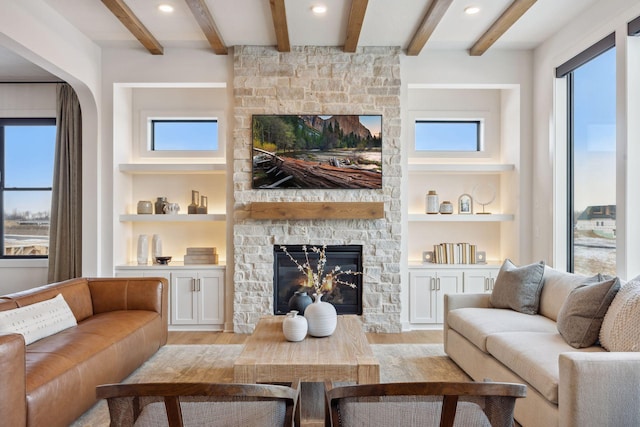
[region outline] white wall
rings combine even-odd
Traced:
[[[546,258],[558,268],[565,268],[564,246],[566,225],[563,215],[566,196],[563,190],[564,186],[562,157],[565,148],[556,137],[564,123],[556,123],[556,118],[565,107],[562,83],[555,80],[555,68],[611,33],[616,31],[617,57],[617,135],[618,158],[617,162],[618,262],[618,274],[623,278],[640,273],[640,254],[640,249],[634,241],[640,241],[637,234],[631,236],[631,242],[625,238],[626,217],[636,219],[640,202],[636,196],[627,191],[627,182],[632,182],[628,174],[635,172],[627,169],[626,165],[640,161],[637,154],[627,159],[629,148],[640,141],[627,140],[626,136],[629,128],[637,118],[628,120],[629,114],[626,95],[631,87],[627,79],[638,79],[637,68],[635,76],[628,74],[628,59],[627,22],[640,15],[640,3],[636,0],[601,0],[538,48],[534,54],[534,77],[533,122],[534,126],[533,177],[533,230],[532,249],[534,258]],[[558,84],[560,89],[553,92]]]

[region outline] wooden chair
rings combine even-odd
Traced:
[[[526,386],[519,384],[488,382],[417,382],[415,383],[399,383],[369,384],[335,387],[330,383],[326,383],[327,426],[365,426],[369,427],[394,425],[403,426],[453,426],[512,427],[515,398],[526,397]]]
[[[96,390],[97,399],[107,399],[111,420],[110,426],[166,426],[173,427],[194,425],[203,426],[293,426],[296,405],[298,400],[299,387],[296,383],[291,387],[279,385],[261,384],[167,383],[145,383],[143,384],[113,384],[98,386]]]

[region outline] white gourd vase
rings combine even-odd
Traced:
[[[323,337],[330,336],[335,331],[337,324],[337,313],[335,308],[332,304],[321,300],[323,294],[313,294],[315,302],[306,307],[304,315],[308,322],[308,334],[315,337]]]
[[[138,238],[137,247],[137,261],[138,265],[147,265],[149,256],[149,247],[148,236],[144,234],[140,234]]]
[[[308,329],[307,319],[304,317],[298,315],[298,311],[293,310],[288,313],[283,321],[283,331],[285,338],[289,341],[295,342],[302,341],[306,337]]]

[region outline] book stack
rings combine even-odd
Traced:
[[[477,245],[466,243],[441,243],[434,245],[433,263],[442,264],[476,264],[476,259]]]
[[[186,255],[184,257],[184,265],[201,264],[218,264],[218,258],[217,249],[214,247],[188,247]]]

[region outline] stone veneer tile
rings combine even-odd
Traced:
[[[400,48],[378,47],[359,48],[355,54],[345,53],[338,47],[292,47],[291,52],[279,53],[272,47],[252,46],[234,47],[234,128],[233,133],[234,177],[234,308],[234,332],[251,333],[259,318],[273,313],[273,244],[362,244],[364,280],[363,321],[367,330],[379,332],[399,332],[401,304],[400,270],[401,248],[400,234],[401,208],[399,197],[402,155],[400,137]],[[383,114],[383,190],[252,190],[251,185],[251,115],[270,114]],[[385,206],[385,219],[373,220],[260,221],[249,219],[247,213],[251,203],[257,201],[383,201]]]

